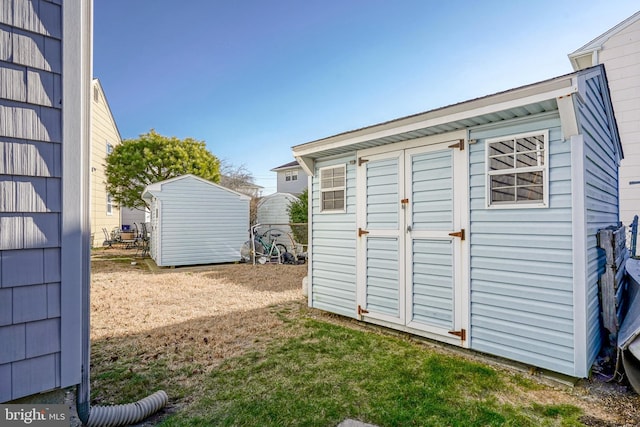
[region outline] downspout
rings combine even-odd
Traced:
[[[123,426],[138,423],[167,405],[168,397],[164,391],[160,390],[134,403],[111,406],[90,406],[90,272],[90,233],[83,233],[82,240],[82,315],[82,344],[82,356],[81,380],[76,391],[76,405],[78,416],[82,423],[90,427],[108,427]]]
[[[90,362],[90,294],[89,286],[90,280],[90,251],[89,234],[84,232],[83,241],[83,249],[82,276],[83,280],[82,293],[82,362],[81,381],[76,390],[76,405],[78,416],[84,425],[91,427],[108,427],[123,426],[138,423],[167,405],[168,397],[164,391],[160,390],[134,403],[111,406],[90,406],[90,374],[89,370]]]

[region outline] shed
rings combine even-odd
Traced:
[[[605,266],[604,254],[597,248],[596,230],[618,223],[618,168],[622,152],[603,66],[598,66],[514,89],[344,133],[293,147],[293,155],[312,177],[310,191],[310,222],[309,305],[317,308],[576,377],[587,377],[602,344],[597,281]]]
[[[231,262],[240,260],[240,248],[248,238],[250,197],[233,191],[196,176],[188,174],[148,185],[141,196],[149,202],[151,209],[151,235],[150,254],[158,266],[173,266]]]
[[[257,209],[257,223],[262,225],[259,231],[264,232],[265,230],[274,229],[284,234],[276,240],[286,246],[289,251],[293,252],[294,248],[294,237],[291,229],[288,209],[291,203],[299,200],[294,194],[277,192],[264,197],[258,202]]]

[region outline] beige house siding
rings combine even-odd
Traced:
[[[628,225],[636,214],[640,215],[640,184],[629,184],[634,181],[640,181],[640,11],[628,19],[597,38],[577,51],[569,55],[575,69],[604,63],[607,75],[617,123],[624,151],[624,158],[620,164],[619,175],[620,205],[620,220]]]
[[[104,240],[103,228],[110,230],[120,226],[120,210],[112,204],[111,213],[107,213],[107,193],[105,187],[106,180],[105,167],[107,152],[107,143],[114,147],[121,143],[121,138],[103,90],[98,79],[93,79],[91,97],[92,98],[91,123],[91,204],[90,212],[91,218],[91,232],[93,236],[93,246],[100,246]]]

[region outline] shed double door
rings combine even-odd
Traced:
[[[468,293],[463,265],[464,229],[467,195],[466,160],[459,148],[451,148],[451,142],[376,154],[375,149],[359,152],[357,175],[358,197],[357,213],[358,231],[358,273],[357,294],[358,312],[364,319],[377,320],[399,326],[403,329],[420,331],[429,336],[465,346],[468,317]]]

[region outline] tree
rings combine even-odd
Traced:
[[[143,209],[148,206],[141,197],[142,193],[147,185],[185,174],[192,174],[216,183],[220,182],[220,162],[212,153],[207,150],[204,142],[195,140],[191,138],[179,139],[175,137],[167,137],[159,134],[152,129],[149,133],[140,135],[137,139],[129,139],[116,146],[106,160],[106,191],[111,194],[113,200],[117,205],[130,208]]]
[[[226,188],[240,192],[253,185],[255,180],[251,173],[244,164],[237,166],[231,163],[228,160],[224,159],[220,161],[220,174],[221,172],[220,184]]]
[[[296,242],[304,243],[308,243],[308,189],[306,189],[298,196],[298,200],[290,202],[287,209],[292,230]]]

